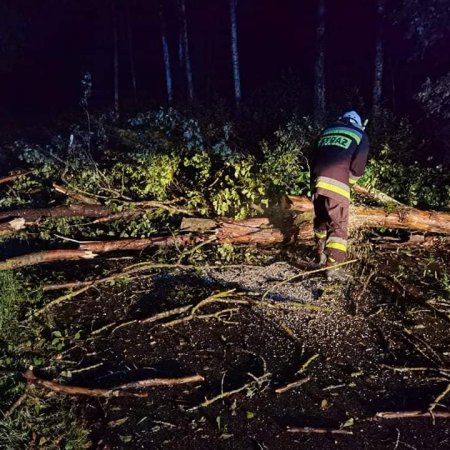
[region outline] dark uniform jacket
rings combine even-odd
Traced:
[[[367,135],[364,130],[346,121],[339,120],[326,128],[322,133],[319,139],[317,148],[311,166],[312,184],[313,192],[331,198],[348,202],[350,198],[350,185],[355,183],[363,174],[367,160],[369,149],[369,144]]]

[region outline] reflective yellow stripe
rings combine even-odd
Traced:
[[[320,181],[316,184],[316,188],[322,188],[336,193],[343,196],[344,197],[350,199],[350,193],[344,189],[322,181]]]
[[[331,248],[339,250],[345,252],[347,251],[347,246],[343,244],[336,242],[331,242],[326,244],[326,248]]]
[[[359,146],[359,142],[360,144],[362,137],[357,134],[351,131],[338,128],[332,128],[334,129],[327,130],[323,133],[323,137],[331,134],[335,134],[339,135],[340,134],[349,136],[356,140],[356,141]]]
[[[322,239],[326,238],[326,233],[324,233],[316,232],[315,235],[317,238]]]

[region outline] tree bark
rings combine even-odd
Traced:
[[[116,0],[112,0],[113,29],[114,58],[114,66],[113,70],[114,76],[114,110],[117,116],[119,114],[119,60],[118,37],[117,11]]]
[[[350,206],[349,225],[351,229],[380,227],[391,228],[410,229],[424,232],[428,232],[450,234],[450,213],[445,212],[425,211],[409,207],[397,207],[390,211],[380,208],[371,208],[359,206]],[[289,200],[293,203],[290,209],[301,212],[312,212],[313,206],[305,197],[293,196],[289,196]]]
[[[136,74],[135,65],[133,35],[131,27],[130,9],[126,3],[127,23],[127,31],[128,45],[130,64],[131,82],[133,91],[134,105],[137,108],[137,89]]]
[[[438,233],[450,234],[450,213],[444,212],[426,211],[404,206],[399,206],[389,211],[382,208],[372,208],[360,206],[350,206],[349,224],[351,229],[378,227],[399,228]],[[123,213],[114,214],[109,208],[99,205],[92,205],[80,204],[58,206],[51,208],[29,209],[20,209],[0,212],[0,220],[25,219],[25,222],[34,222],[42,218],[57,218],[80,217],[99,219],[99,223],[112,217],[118,220],[124,216],[129,217],[128,213],[134,216],[140,212],[135,210]],[[230,219],[217,220],[196,218],[196,226],[205,229],[202,225],[205,221],[216,226],[207,226],[207,229],[218,228],[231,235],[235,232],[239,235],[249,231],[253,234],[257,228],[258,236],[262,236],[268,231],[262,228],[275,224],[278,214],[274,212],[272,220],[266,217],[248,219],[240,221],[234,221]],[[306,196],[288,196],[282,208],[301,213],[312,213],[313,207],[312,203]],[[148,207],[163,207],[157,202],[150,202]],[[199,231],[187,228],[183,231]],[[184,211],[175,207],[172,207],[178,211]],[[162,239],[160,238],[152,238],[149,240]],[[250,235],[247,239],[252,242]],[[261,239],[257,238],[258,244]],[[142,209],[146,209],[144,204]]]
[[[75,217],[98,218],[107,217],[113,213],[109,208],[100,205],[82,204],[66,205],[48,208],[26,209],[20,209],[0,212],[0,221],[8,219],[23,218],[27,222],[34,222],[42,218],[62,218]]]
[[[326,24],[325,19],[326,13],[325,4],[325,0],[319,0],[318,5],[318,23],[316,32],[317,46],[317,53],[315,65],[314,97],[314,117],[316,121],[323,122],[325,115],[325,57],[324,40]]]
[[[116,251],[141,251],[151,247],[196,245],[208,241],[219,244],[226,243],[239,244],[272,245],[300,240],[310,241],[313,237],[312,221],[313,213],[313,204],[305,197],[289,196],[286,208],[299,213],[295,226],[291,221],[283,219],[287,214],[281,210],[272,214],[272,218],[265,217],[236,221],[229,219],[218,220],[204,219],[196,219],[191,229],[185,222],[181,228],[186,234],[154,237],[145,239],[129,239],[80,243],[78,249],[70,250],[50,250],[17,257],[0,262],[0,270],[8,270],[31,265],[67,260],[92,259],[98,254]],[[417,210],[409,207],[398,207],[390,211],[380,208],[369,208],[358,206],[350,206],[349,225],[351,229],[380,227],[409,229],[424,232],[450,234],[450,213]],[[93,205],[72,205],[40,210],[30,210],[7,212],[5,217],[16,217],[20,216],[35,220],[40,217],[73,217],[81,215],[85,217],[107,217],[110,212],[107,208]]]
[[[3,184],[8,183],[17,179],[23,176],[33,173],[32,169],[31,171],[28,171],[0,178],[0,184]]]
[[[161,36],[163,56],[164,61],[165,73],[166,84],[167,98],[170,104],[173,100],[173,84],[171,67],[169,46],[167,34],[166,24],[164,16],[163,2],[161,2],[159,12],[161,31]]]
[[[192,71],[192,67],[189,48],[189,44],[187,24],[186,9],[186,4],[185,0],[179,0],[179,8],[181,24],[181,30],[183,51],[184,63],[185,74],[188,97],[191,102],[194,98],[194,91]]]
[[[235,97],[236,106],[239,108],[241,101],[242,94],[241,93],[241,85],[240,74],[239,59],[238,42],[237,19],[237,6],[238,0],[229,0],[230,10],[231,34],[231,50],[233,70],[234,87]]]
[[[0,262],[0,271],[13,270],[20,268],[47,263],[65,261],[70,261],[86,259],[92,259],[96,257],[92,252],[78,249],[67,250],[51,250],[33,253],[11,258]]]
[[[0,224],[0,236],[4,236],[9,235],[26,228],[26,224],[25,219],[21,218],[17,218],[19,219],[14,219],[9,222],[3,223]]]
[[[374,67],[374,78],[372,102],[372,113],[374,118],[378,118],[381,110],[382,87],[384,68],[384,57],[383,34],[383,19],[385,3],[385,0],[377,0],[377,30],[375,54]]]

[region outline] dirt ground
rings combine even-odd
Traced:
[[[300,277],[284,284],[280,282],[305,271],[277,254],[265,266],[221,268],[148,270],[131,280],[118,280],[96,286],[54,308],[55,329],[82,336],[76,344],[63,349],[57,357],[61,369],[72,371],[68,384],[108,388],[130,381],[156,377],[177,377],[199,374],[205,378],[203,382],[189,385],[149,388],[149,398],[117,398],[103,399],[79,397],[75,400],[77,414],[91,430],[94,448],[105,449],[336,449],[450,449],[450,429],[447,418],[378,419],[376,413],[386,411],[426,410],[450,383],[450,336],[449,325],[450,299],[441,291],[434,275],[436,267],[450,271],[450,247],[416,248],[373,250],[369,264],[355,266],[352,281],[344,284],[326,282],[321,273]],[[129,265],[151,259],[141,254],[140,259],[83,263],[79,268],[93,277],[105,272],[105,264]],[[43,277],[80,279],[72,264],[51,275],[41,268]],[[230,291],[218,301],[205,302],[201,308],[175,313],[181,307],[196,304],[215,293]],[[293,432],[295,427],[327,430],[325,434]],[[443,398],[434,411],[449,411],[450,398]],[[418,282],[409,289],[404,281],[410,275],[417,275]],[[299,385],[279,394],[276,390],[297,381]],[[173,315],[162,317],[157,314],[173,310]],[[152,316],[155,320],[142,323]]]

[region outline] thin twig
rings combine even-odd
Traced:
[[[54,306],[61,303],[65,301],[73,298],[88,290],[93,286],[91,285],[87,286],[85,286],[77,290],[64,295],[57,298],[47,304],[43,307],[36,311],[34,315],[37,316],[41,315],[47,311]]]
[[[111,334],[113,334],[118,330],[133,324],[137,324],[142,325],[155,322],[163,319],[171,317],[175,315],[181,314],[191,309],[194,306],[192,305],[185,306],[166,311],[157,314],[147,318],[139,320],[140,319],[131,320],[120,324],[112,330]]]
[[[429,405],[428,412],[434,415],[434,409],[440,404],[441,400],[445,398],[450,391],[450,384],[448,384],[445,390],[435,398],[433,402]]]
[[[415,418],[419,418],[428,417],[433,418],[433,417],[446,419],[450,419],[450,412],[444,411],[440,411],[432,413],[428,411],[424,412],[415,410],[417,411],[388,411],[380,412],[376,413],[372,420],[383,419],[392,419]]]
[[[9,410],[4,413],[4,418],[6,418],[12,415],[16,409],[17,409],[23,404],[26,399],[28,395],[29,386],[27,385],[25,389],[25,391],[13,404],[9,409]]]
[[[199,316],[197,313],[199,309],[209,304],[214,303],[225,303],[242,304],[246,304],[250,303],[246,300],[228,299],[222,298],[229,296],[235,292],[234,288],[233,290],[228,291],[220,292],[207,297],[192,308],[190,315],[186,317],[169,322],[163,325],[165,327],[172,327],[181,323],[189,321],[197,317],[200,318],[204,318],[217,317],[216,314]]]
[[[255,380],[244,385],[236,389],[229,391],[222,392],[218,395],[210,399],[207,399],[199,405],[195,407],[189,409],[189,411],[193,411],[198,409],[202,407],[207,407],[216,402],[224,399],[247,389],[251,390],[258,386],[262,385],[265,382],[269,381],[272,374],[270,373],[266,373],[259,377],[255,377],[254,376]]]
[[[287,431],[293,433],[319,434],[345,435],[353,435],[353,432],[351,431],[339,429],[318,428],[304,427],[289,427],[288,426]]]
[[[202,242],[185,252],[182,252],[176,263],[181,264],[181,262],[184,258],[193,254],[199,249],[206,245],[210,244],[217,240],[217,236],[213,236],[213,237],[203,242]]]
[[[288,384],[282,387],[276,389],[275,391],[277,394],[281,394],[286,392],[290,390],[300,386],[310,381],[310,377],[306,377]]]
[[[306,370],[313,361],[321,355],[318,353],[317,353],[308,358],[308,359],[300,368],[296,373],[296,375],[298,375],[306,371]]]

